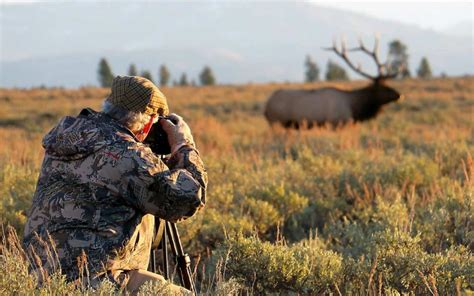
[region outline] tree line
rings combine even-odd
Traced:
[[[408,67],[408,60],[409,56],[407,51],[407,46],[399,40],[394,40],[389,43],[388,61],[387,66],[390,69],[398,69],[402,65],[406,65],[400,73],[398,78],[408,78],[412,76]],[[350,79],[345,69],[330,59],[329,59],[327,63],[325,77],[326,81],[346,81]],[[320,69],[316,62],[314,62],[310,55],[307,55],[304,63],[305,69],[305,82],[314,82],[320,80]],[[432,77],[431,67],[427,58],[426,57],[422,57],[420,64],[416,72],[418,78],[427,79]]]
[[[167,66],[163,64],[159,68],[157,74],[157,83],[161,86],[166,86],[170,85],[179,86],[197,86],[195,80],[189,81],[186,73],[182,73],[178,80],[171,81],[171,74]],[[106,58],[102,58],[99,63],[98,70],[98,78],[99,82],[102,87],[110,87],[115,76]],[[209,66],[204,66],[198,77],[200,85],[206,86],[207,85],[212,85],[216,84],[216,80],[212,70]],[[152,73],[148,70],[143,70],[139,72],[135,64],[131,63],[128,69],[127,75],[132,76],[141,76],[155,83]]]
[[[409,58],[407,46],[399,40],[393,40],[388,44],[389,48],[387,66],[390,69],[397,69],[402,65],[406,65],[400,73],[398,78],[407,78],[411,77],[411,73],[408,67],[408,60]],[[171,74],[167,66],[163,64],[159,68],[157,74],[157,83],[161,86],[166,86],[170,85],[179,86],[197,85],[194,79],[190,81],[186,73],[183,72],[178,79],[171,81]],[[326,66],[325,80],[330,81],[348,81],[349,77],[345,69],[335,62],[329,59]],[[106,59],[102,58],[99,63],[98,76],[99,82],[102,87],[111,87],[114,75],[110,66]],[[307,55],[304,63],[305,69],[305,82],[314,82],[320,80],[321,71],[317,63],[312,59],[310,55]],[[216,84],[216,79],[212,70],[209,66],[204,66],[198,77],[200,85],[206,86]],[[428,79],[433,76],[430,64],[426,57],[422,57],[416,72],[417,77],[424,79]],[[128,75],[133,76],[142,76],[154,82],[153,74],[147,70],[138,71],[136,65],[132,63],[128,69]]]

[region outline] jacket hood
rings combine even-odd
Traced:
[[[53,158],[66,160],[69,159],[81,159],[118,140],[119,136],[117,132],[124,131],[131,132],[103,113],[96,112],[90,109],[85,109],[76,117],[67,116],[61,119],[59,123],[49,132],[45,136],[42,143],[47,153]]]

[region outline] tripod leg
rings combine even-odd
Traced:
[[[165,279],[169,279],[170,278],[169,274],[168,253],[167,244],[168,236],[168,232],[169,234],[167,227],[165,227],[163,233],[161,241],[161,245],[163,257],[163,271]],[[167,225],[170,222],[166,222]]]
[[[150,260],[149,267],[150,265],[149,270],[150,270],[154,273],[157,273],[156,262],[156,250],[152,249],[151,252]]]
[[[184,253],[182,245],[177,228],[176,223],[166,222],[166,227],[168,236],[169,236],[171,248],[177,264],[178,265],[181,284],[186,288],[190,290],[196,295],[196,288],[194,282],[192,278],[191,265],[191,261],[189,255]]]
[[[174,234],[173,236],[173,231],[172,226],[171,228],[172,223],[167,221],[166,224],[165,230],[168,237],[171,250],[173,256],[177,261],[178,256],[179,256],[176,244]],[[180,275],[181,284],[184,285],[184,283],[182,282],[182,278]]]

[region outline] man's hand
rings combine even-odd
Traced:
[[[179,148],[185,145],[195,146],[191,131],[188,125],[184,121],[181,117],[173,113],[168,116],[169,120],[164,119],[160,119],[159,122],[163,128],[167,135],[171,150],[172,153],[176,152]]]

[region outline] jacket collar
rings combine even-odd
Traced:
[[[132,136],[135,141],[140,142],[133,132],[118,121],[104,112],[98,112],[90,108],[85,108],[80,111],[78,117],[94,118],[101,121],[108,123],[115,127],[119,130],[131,136]]]

